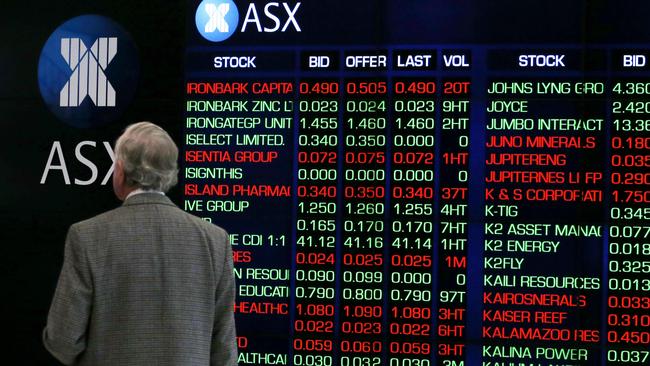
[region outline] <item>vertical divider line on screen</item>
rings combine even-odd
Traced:
[[[440,159],[441,155],[442,129],[442,94],[439,88],[442,83],[442,77],[439,65],[442,65],[442,48],[438,45],[433,48],[437,50],[435,75],[436,91],[434,94],[435,102],[435,115],[434,119],[435,123],[434,154],[434,184],[433,219],[436,224],[433,231],[432,262],[435,265],[432,268],[432,281],[431,288],[432,294],[436,294],[436,298],[432,298],[430,305],[432,309],[431,326],[432,332],[430,337],[432,341],[433,350],[430,356],[433,365],[437,365],[437,353],[434,351],[438,349],[439,340],[437,333],[438,318],[439,288],[438,276],[434,275],[439,271],[440,231],[440,216],[441,165]],[[434,338],[437,341],[433,342]]]
[[[392,194],[391,188],[392,166],[392,143],[393,139],[392,132],[392,114],[394,98],[392,91],[393,77],[393,59],[394,47],[388,47],[388,65],[386,79],[388,86],[386,98],[388,102],[386,133],[386,145],[385,149],[386,163],[385,170],[386,174],[385,187],[386,194],[384,201],[385,206],[384,215],[384,222],[388,224],[384,226],[384,244],[383,251],[384,261],[383,265],[384,283],[384,292],[382,325],[383,333],[383,357],[387,366],[390,358],[389,349],[390,338],[389,323],[390,283],[391,279],[390,267],[391,263],[390,258],[390,250],[393,237],[392,232],[392,219],[391,215],[392,209],[391,204]]]
[[[340,173],[337,177],[337,216],[335,256],[336,260],[335,271],[337,275],[335,278],[335,313],[334,321],[335,327],[334,334],[334,338],[337,343],[333,355],[335,361],[333,366],[338,366],[340,357],[340,329],[342,285],[341,277],[342,273],[341,267],[343,254],[343,231],[341,227],[344,222],[343,214],[345,206],[344,197],[344,174],[345,168],[344,163],[345,159],[344,112],[344,100],[345,76],[344,69],[345,61],[344,53],[339,46],[335,50],[338,52],[339,62],[339,68],[337,72],[337,76],[339,87],[339,92],[337,96],[338,104],[338,117],[337,134],[339,142],[337,148],[337,171]]]
[[[608,324],[607,320],[608,310],[608,304],[607,300],[608,294],[608,283],[609,239],[609,214],[611,205],[608,205],[609,200],[605,198],[603,204],[605,209],[602,214],[603,226],[602,249],[601,247],[602,257],[601,267],[602,273],[601,277],[602,281],[601,300],[602,304],[601,311],[601,323],[600,331],[602,335],[600,339],[600,348],[601,366],[607,365],[607,332]],[[610,144],[612,135],[611,127],[612,115],[610,107],[613,99],[611,88],[613,79],[612,70],[612,49],[610,45],[607,49],[606,55],[607,59],[606,74],[606,84],[608,87],[606,93],[606,117],[605,130],[605,157],[611,156],[611,148]],[[611,198],[611,185],[605,182],[605,197]],[[611,177],[611,164],[605,164],[605,177]]]
[[[291,241],[291,255],[290,264],[291,268],[290,285],[291,293],[289,297],[289,303],[290,309],[289,316],[288,359],[292,365],[294,353],[293,351],[294,328],[294,324],[296,317],[295,311],[296,303],[296,295],[295,291],[296,283],[296,278],[295,274],[297,269],[296,259],[297,247],[297,231],[296,224],[298,216],[298,166],[299,134],[299,90],[298,90],[300,74],[300,52],[294,49],[295,62],[294,81],[295,85],[293,98],[294,102],[293,119],[293,132],[292,171],[293,175],[292,182],[292,194]]]
[[[482,259],[484,255],[483,245],[484,237],[484,218],[483,208],[485,204],[485,183],[483,178],[485,173],[485,143],[485,129],[487,97],[485,92],[487,83],[488,68],[486,47],[477,47],[472,48],[472,67],[471,76],[472,88],[471,97],[472,103],[471,107],[469,145],[470,166],[468,207],[479,207],[481,210],[469,210],[468,254],[467,291],[467,311],[468,317],[466,321],[467,327],[466,340],[481,339],[482,318],[483,266]],[[470,365],[481,364],[481,345],[470,341],[467,345],[466,362]]]

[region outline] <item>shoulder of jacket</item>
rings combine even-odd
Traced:
[[[204,232],[211,237],[216,238],[221,241],[228,241],[228,235],[227,231],[223,228],[213,223],[186,212],[182,210],[178,209],[182,214],[187,216],[189,221],[198,227]]]
[[[107,221],[109,222],[120,216],[120,211],[124,208],[121,206],[116,208],[99,214],[95,216],[75,223],[71,225],[71,229],[79,230],[82,231],[99,227],[103,227]]]
[[[189,214],[188,214],[195,222],[207,231],[213,233],[223,236],[227,236],[228,234],[225,229],[213,223],[197,217],[193,215]]]

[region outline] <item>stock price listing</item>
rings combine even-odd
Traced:
[[[385,41],[382,45],[315,42],[250,43],[281,30],[280,3],[269,3],[267,17],[278,19],[277,25],[247,8],[232,39],[213,44],[199,38],[192,22],[186,53],[181,171],[184,209],[227,229],[234,254],[237,300],[233,307],[238,325],[239,365],[374,366],[650,365],[650,90],[649,47],[607,44],[585,47],[581,44],[398,43]],[[286,20],[286,33],[308,31],[299,15],[311,7],[284,6],[294,18]]]

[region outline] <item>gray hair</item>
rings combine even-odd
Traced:
[[[130,186],[135,186],[147,190],[154,190],[166,192],[177,183],[178,168],[177,168],[178,148],[167,132],[158,126],[150,122],[138,122],[127,127],[122,135],[117,139],[115,150],[116,159],[122,161],[126,182]]]

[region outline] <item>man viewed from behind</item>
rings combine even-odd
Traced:
[[[224,230],[182,211],[163,194],[177,182],[177,166],[178,148],[163,129],[149,122],[141,122],[129,126],[116,142],[113,186],[116,196],[125,202],[120,207],[71,226],[66,239],[63,265],[43,334],[44,347],[66,365],[134,365],[179,366],[236,365],[237,361],[233,307],[235,294],[232,251]]]

